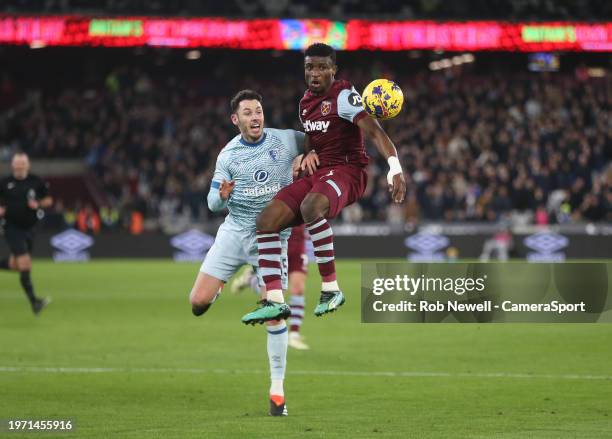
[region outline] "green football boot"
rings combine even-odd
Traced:
[[[290,308],[287,304],[283,303],[272,302],[264,299],[258,302],[259,306],[253,311],[243,316],[241,321],[245,324],[250,324],[254,325],[257,323],[261,324],[267,321],[285,319],[289,317],[291,313]]]
[[[314,312],[315,316],[321,316],[327,313],[334,312],[338,308],[344,304],[345,298],[342,292],[338,290],[339,291],[327,292],[322,291],[321,294],[319,303],[316,307]]]

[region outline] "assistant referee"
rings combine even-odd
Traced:
[[[13,156],[11,164],[12,170],[12,175],[0,180],[0,219],[4,224],[4,233],[11,254],[8,258],[0,260],[0,269],[19,271],[21,285],[31,304],[33,312],[37,314],[49,303],[49,299],[36,298],[31,278],[31,254],[33,242],[33,228],[43,215],[42,209],[50,207],[53,199],[48,195],[48,185],[40,178],[29,173],[30,163],[27,154],[19,152]]]

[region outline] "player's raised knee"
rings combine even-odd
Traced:
[[[256,227],[258,231],[275,232],[272,228],[273,228],[273,217],[265,211],[268,209],[266,208],[261,212],[259,213],[256,219]]]
[[[211,299],[209,294],[205,291],[199,290],[192,290],[190,297],[190,303],[192,307],[192,312],[194,316],[199,316],[207,312],[218,296],[220,292],[220,289]]]
[[[263,209],[258,215],[256,221],[256,227],[258,231],[277,233],[287,226],[285,218],[286,214],[284,213],[281,205],[273,200],[270,204]]]
[[[309,223],[323,217],[327,214],[328,208],[328,203],[327,199],[324,195],[318,194],[310,194],[306,196],[300,205],[300,211],[305,222]]]
[[[15,262],[16,268],[18,271],[31,271],[32,267],[32,263],[31,258],[27,255],[21,255],[23,256],[18,256],[15,258]]]
[[[193,306],[203,306],[209,304],[209,303],[202,295],[194,294],[194,292],[193,291],[190,295],[190,304]]]

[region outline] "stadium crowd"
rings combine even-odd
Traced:
[[[366,71],[355,61],[340,73],[361,88],[376,76],[393,77],[405,90],[406,106],[400,116],[384,125],[397,146],[406,174],[409,190],[405,204],[391,207],[386,186],[386,164],[371,150],[370,179],[364,199],[342,214],[345,221],[381,220],[398,223],[428,220],[469,221],[507,221],[542,224],[578,221],[612,221],[612,170],[610,166],[612,82],[609,78],[592,78],[576,73],[537,74],[518,71],[493,74],[476,69],[408,72],[375,63],[374,71]],[[167,226],[210,218],[204,203],[218,152],[236,133],[228,118],[230,96],[245,85],[263,93],[267,126],[300,129],[296,108],[305,87],[297,74],[289,76],[283,71],[251,78],[231,72],[231,57],[207,76],[155,75],[135,67],[118,67],[107,75],[81,84],[70,82],[50,90],[27,89],[5,115],[11,113],[0,126],[0,146],[23,149],[35,157],[82,157],[98,178],[111,205],[128,216],[137,211],[146,219],[155,218]],[[18,89],[18,81],[5,78],[5,87]]]
[[[468,2],[446,2],[439,0],[380,0],[373,2],[367,2],[355,0],[339,0],[332,2],[324,0],[228,0],[221,2],[203,2],[196,0],[175,0],[171,2],[142,0],[49,0],[34,2],[27,0],[8,0],[0,3],[0,11],[5,13],[100,14],[195,16],[251,17],[280,17],[287,18],[322,17],[338,19],[354,18],[409,19],[470,19],[539,20],[545,17],[550,20],[589,20],[596,16],[603,20],[612,14],[610,2],[603,0],[555,0],[498,0],[494,2],[483,0],[472,0]]]

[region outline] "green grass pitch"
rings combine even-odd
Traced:
[[[312,349],[307,352],[289,351],[286,384],[288,418],[268,418],[268,378],[265,329],[241,325],[240,316],[253,308],[256,297],[251,293],[233,297],[227,291],[203,318],[192,317],[187,297],[199,265],[154,261],[104,261],[85,264],[55,264],[39,260],[34,263],[33,278],[40,295],[52,295],[54,303],[37,318],[32,316],[15,274],[0,271],[0,419],[73,419],[77,429],[70,433],[0,433],[1,437],[132,438],[407,438],[612,438],[612,324],[563,325],[509,324],[485,325],[472,324],[368,325],[360,323],[359,296],[360,264],[356,261],[338,261],[339,277],[348,301],[339,312],[317,319],[312,314],[318,295],[318,274],[314,266],[308,281],[307,312],[303,331]]]

